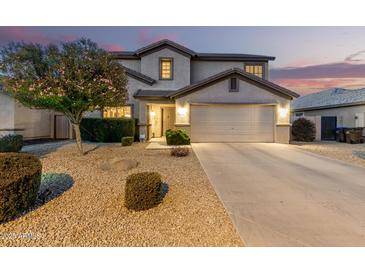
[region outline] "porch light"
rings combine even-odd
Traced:
[[[157,114],[153,111],[151,111],[150,114],[150,115],[152,118]]]
[[[279,116],[282,118],[288,117],[287,116],[289,110],[287,109],[289,108],[279,108],[278,112],[279,110]]]
[[[185,108],[180,107],[180,109],[179,107],[177,111],[179,115],[184,116],[186,115],[187,111],[187,109]]]

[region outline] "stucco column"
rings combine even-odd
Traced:
[[[283,102],[278,104],[276,107],[276,116],[275,137],[275,142],[278,143],[288,144],[290,141],[291,130],[290,117],[290,104],[288,100],[287,102]]]
[[[140,135],[144,135],[145,136],[145,140],[147,140],[148,136],[147,137],[148,132],[147,123],[148,122],[147,117],[148,113],[147,112],[147,102],[142,100],[139,102],[138,117],[138,121],[139,131]]]

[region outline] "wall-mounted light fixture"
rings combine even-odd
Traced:
[[[156,113],[154,111],[150,111],[150,114],[151,118],[155,117]]]
[[[185,116],[187,113],[187,109],[185,108],[180,107],[180,109],[179,107],[177,111],[180,116]]]
[[[281,108],[281,106],[278,110],[280,118],[284,118],[287,117],[289,110],[288,108]]]

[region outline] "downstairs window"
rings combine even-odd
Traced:
[[[132,106],[128,105],[129,106],[111,107],[105,107],[103,111],[103,117],[106,118],[131,118],[132,116]]]

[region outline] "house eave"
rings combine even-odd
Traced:
[[[268,81],[249,74],[238,68],[235,68],[224,71],[212,76],[205,79],[199,82],[183,88],[179,90],[174,94],[169,95],[172,99],[185,96],[186,95],[194,92],[201,89],[212,85],[218,82],[226,79],[234,75],[239,77],[243,80],[255,85],[259,86],[269,91],[291,100],[300,96],[296,93]]]
[[[360,101],[362,102],[355,102],[340,104],[330,105],[322,106],[318,106],[299,108],[292,108],[291,111],[292,112],[311,111],[320,110],[336,108],[348,107],[365,105],[365,101]]]

